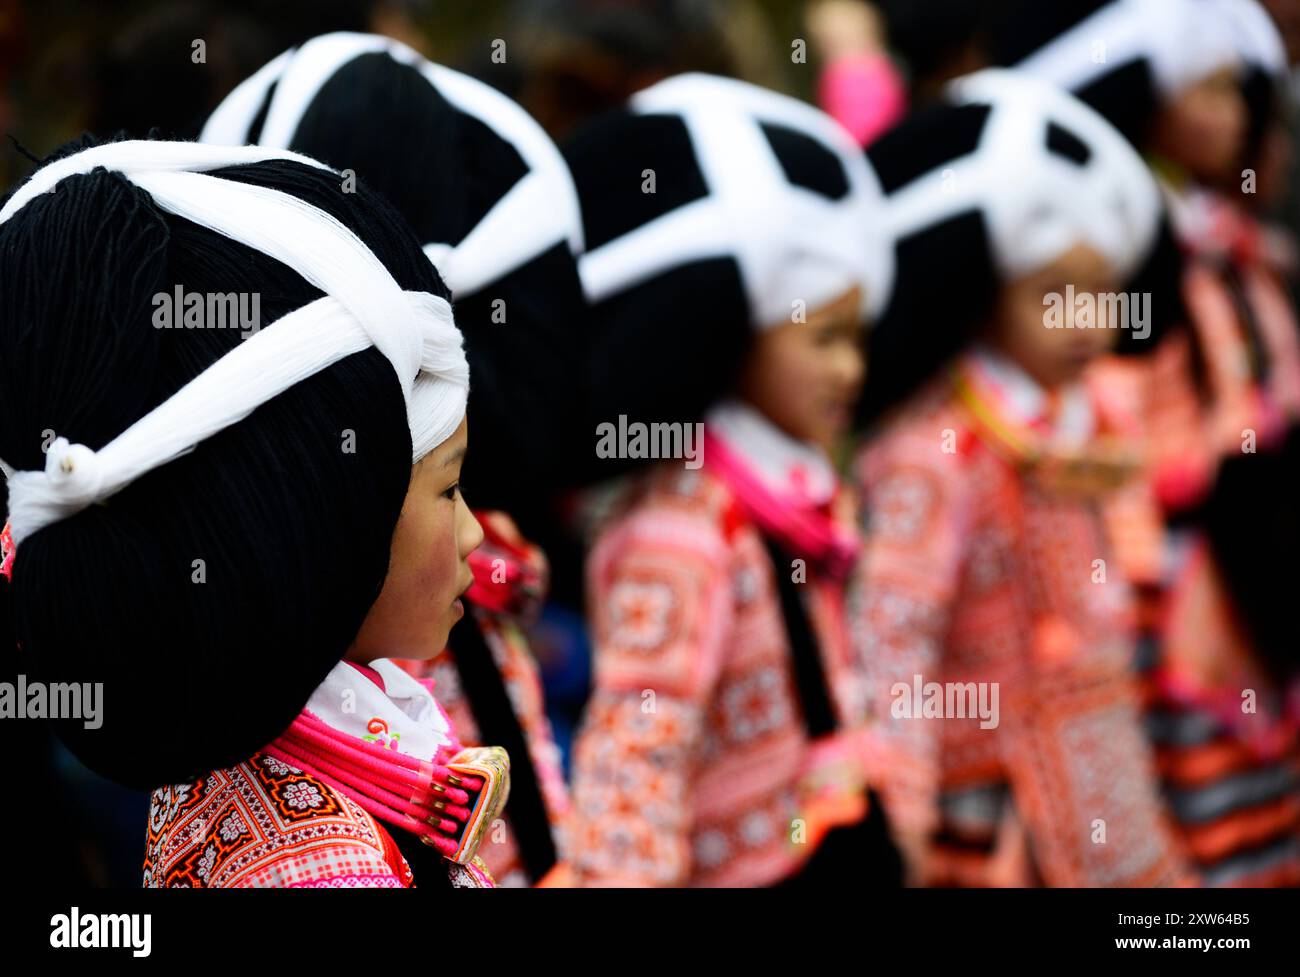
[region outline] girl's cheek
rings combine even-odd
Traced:
[[[448,586],[447,582],[456,569],[455,546],[447,525],[439,510],[452,507],[439,505],[442,500],[422,501],[409,523],[410,532],[404,548],[410,556],[417,571],[410,575],[413,587],[428,597],[439,593]]]
[[[439,507],[438,517],[434,532],[435,544],[430,550],[437,553],[437,560],[432,570],[439,582],[441,589],[454,589],[460,570],[461,561],[456,538],[456,529],[453,506],[445,505]]]

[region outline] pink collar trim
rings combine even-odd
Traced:
[[[759,434],[760,440],[772,442],[771,432],[798,448],[781,456],[779,452],[764,453],[758,461],[753,455],[754,439],[736,435],[737,427],[718,423],[712,417],[705,425],[703,443],[706,465],[729,486],[739,503],[760,529],[781,544],[793,558],[805,558],[826,574],[841,581],[851,572],[859,553],[858,535],[834,519],[834,506],[839,487],[829,460],[815,448],[789,439],[762,420],[772,431]],[[806,477],[809,458],[815,463],[813,477]],[[758,431],[747,419],[746,428]],[[773,467],[786,461],[784,470]]]
[[[377,819],[416,834],[446,857],[453,857],[472,813],[470,792],[484,787],[480,779],[450,770],[448,763],[460,749],[445,713],[428,688],[387,660],[380,660],[370,667],[342,660],[331,671],[292,725],[263,751],[322,780],[341,791]],[[368,680],[357,682],[358,672]]]

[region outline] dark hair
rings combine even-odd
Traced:
[[[884,0],[877,4],[884,19],[890,48],[906,63],[913,91],[923,95],[936,85],[970,69],[969,58],[980,64],[987,61],[988,34],[997,21],[997,16],[1006,0]]]
[[[392,534],[410,481],[411,443],[403,398],[388,360],[371,348],[346,358],[269,401],[251,415],[103,501],[20,542],[10,592],[13,629],[28,677],[47,682],[103,682],[102,728],[88,731],[81,720],[56,721],[58,735],[89,768],[127,785],[146,788],[190,778],[244,759],[282,732],[353,640],[387,573]],[[181,284],[186,291],[258,293],[264,327],[322,294],[285,264],[165,211],[120,173],[98,169],[62,180],[54,192],[36,197],[0,227],[0,457],[18,470],[41,469],[46,431],[99,449],[241,341],[235,329],[155,329],[151,297]],[[334,216],[366,243],[405,289],[448,294],[409,229],[386,203],[363,188],[345,195],[335,174],[295,162],[270,161],[211,171],[216,177],[288,192]],[[343,450],[344,431],[353,431],[354,454]]]
[[[1270,127],[1278,123],[1287,104],[1280,82],[1273,74],[1256,65],[1248,65],[1244,71],[1239,83],[1247,114],[1247,125],[1240,160],[1240,167],[1257,169],[1261,164],[1261,159]]]

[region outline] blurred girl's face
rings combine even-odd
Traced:
[[[820,308],[809,312],[804,322],[791,322],[766,329],[757,338],[740,376],[739,395],[790,436],[830,448],[839,436],[848,430],[865,373],[864,326],[860,316],[861,290],[856,286]]]
[[[1194,179],[1207,184],[1216,184],[1233,176],[1244,147],[1248,123],[1247,108],[1234,69],[1225,68],[1182,90],[1158,113],[1152,134],[1152,148],[1189,172]]]
[[[463,420],[453,435],[415,465],[408,493],[394,533],[389,569],[380,596],[371,608],[346,658],[362,664],[381,657],[428,660],[444,648],[451,628],[465,613],[460,597],[473,582],[467,556],[483,542],[483,532],[459,491],[460,471],[467,444],[467,423]]]
[[[1095,300],[1116,291],[1120,284],[1105,257],[1090,246],[1078,244],[1043,269],[1003,284],[991,323],[982,338],[1016,363],[1044,387],[1051,388],[1078,379],[1089,362],[1114,347],[1122,323],[1110,323],[1104,316],[1116,306]],[[1093,296],[1093,328],[1077,328],[1086,320],[1075,318],[1083,295]],[[1059,320],[1047,318],[1046,314],[1054,308],[1061,312]],[[1071,284],[1075,302],[1068,301]]]

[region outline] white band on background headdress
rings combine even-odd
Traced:
[[[257,141],[262,147],[289,148],[302,119],[326,82],[349,62],[365,54],[382,53],[418,70],[435,90],[457,110],[480,121],[517,150],[529,170],[459,243],[426,242],[425,250],[456,297],[471,296],[563,240],[575,254],[582,250],[582,225],[575,189],[562,156],[542,129],[522,107],[484,83],[423,58],[418,52],[391,38],[342,31],[317,37],[275,59],[234,89],[207,120],[200,137],[203,142],[237,146],[247,142],[253,121],[275,85]]]
[[[1268,11],[1256,0],[1204,0],[1214,4],[1225,35],[1244,64],[1261,70],[1274,77],[1283,78],[1288,70],[1288,65],[1285,44],[1278,28]]]
[[[1078,91],[1098,78],[1131,61],[1146,59],[1159,92],[1167,97],[1223,68],[1239,65],[1239,53],[1223,29],[1220,11],[1213,9],[1219,0],[1113,0],[1049,41],[1015,67],[1070,91]]]
[[[298,383],[347,356],[374,346],[391,362],[405,398],[416,460],[452,434],[464,416],[468,390],[468,367],[449,303],[431,293],[404,291],[366,245],[333,216],[285,192],[208,175],[208,170],[268,160],[290,160],[324,170],[316,161],[282,150],[129,140],[95,147],[46,165],[13,194],[0,213],[1,224],[35,197],[54,190],[61,179],[101,167],[118,172],[150,194],[159,207],[279,260],[327,294],[259,329],[98,451],[58,437],[47,450],[44,471],[17,471],[0,461],[9,483],[9,517],[15,545],[40,529],[107,498],[146,473],[177,458]]]

